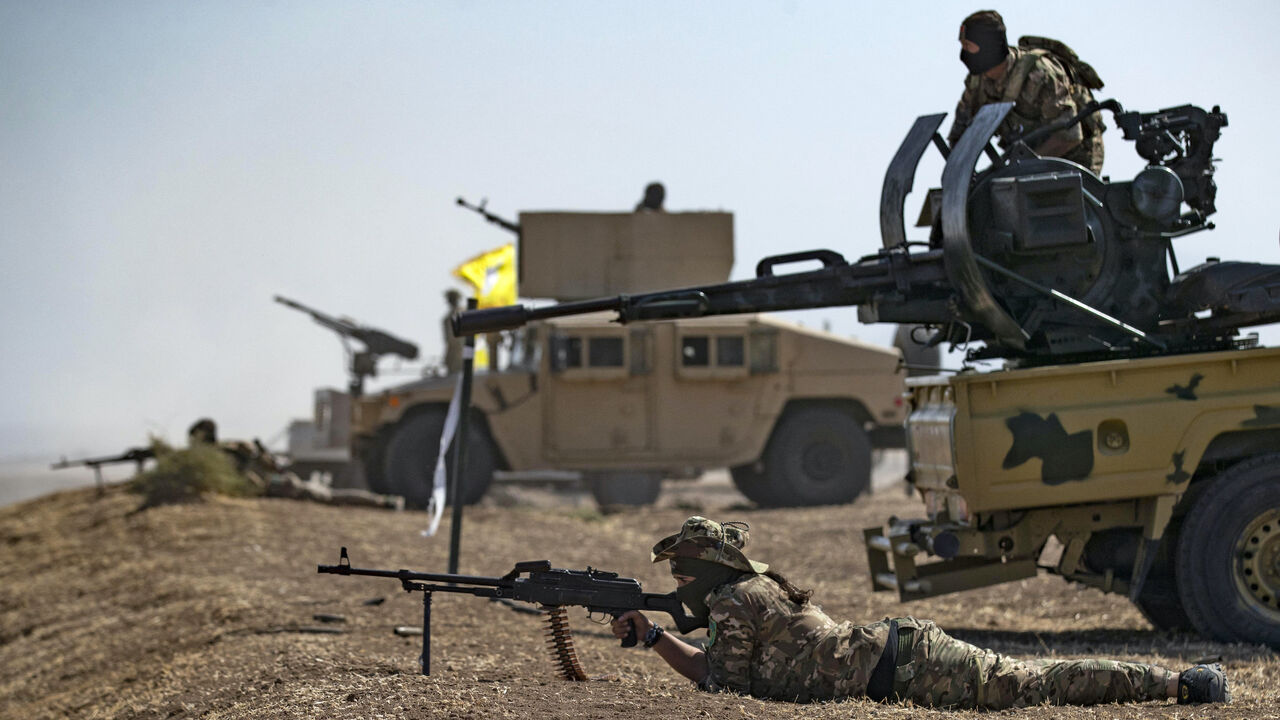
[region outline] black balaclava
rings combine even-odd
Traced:
[[[962,48],[960,58],[972,75],[979,75],[993,68],[1003,61],[1008,55],[1007,37],[1005,31],[990,23],[979,21],[969,22],[961,27],[961,39],[976,43],[979,47],[978,53],[971,53]]]
[[[693,577],[693,581],[676,589],[677,598],[689,609],[692,616],[700,621],[699,627],[709,627],[709,609],[705,601],[707,595],[715,588],[733,581],[746,573],[742,570],[706,560],[695,558],[677,557],[670,560],[673,574],[683,575]]]

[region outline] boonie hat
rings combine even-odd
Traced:
[[[720,523],[698,516],[693,516],[686,520],[680,532],[660,540],[651,550],[651,561],[657,562],[678,557],[701,559],[749,572],[764,573],[769,565],[750,560],[742,551],[749,539],[748,525],[744,522],[731,521]]]

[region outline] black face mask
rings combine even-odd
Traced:
[[[705,602],[706,596],[717,587],[733,581],[746,573],[738,569],[705,560],[690,558],[673,558],[671,562],[673,571],[677,574],[690,576],[696,578],[691,582],[676,589],[677,598],[689,609],[691,615],[700,621],[699,627],[707,627],[709,623],[709,608]]]
[[[1008,56],[1008,49],[1005,31],[983,24],[973,24],[963,28],[962,38],[978,45],[980,49],[975,53],[971,53],[962,48],[960,55],[961,60],[972,74],[976,75],[984,73],[1001,63]]]

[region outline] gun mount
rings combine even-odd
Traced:
[[[617,311],[618,322],[838,306],[857,305],[862,321],[924,324],[938,329],[933,343],[983,344],[969,349],[969,359],[1006,358],[1027,365],[1226,349],[1238,346],[1239,328],[1280,321],[1280,266],[1241,262],[1212,262],[1180,272],[1172,240],[1214,226],[1207,219],[1215,211],[1212,148],[1227,120],[1223,112],[1186,105],[1150,113],[1126,112],[1117,101],[1090,105],[1052,130],[1106,108],[1149,165],[1132,180],[1112,182],[1064,159],[1036,156],[1025,138],[1000,155],[989,142],[1012,104],[985,105],[956,145],[948,148],[937,131],[946,114],[918,117],[888,168],[880,200],[881,250],[852,262],[828,249],[765,257],[750,280],[533,307],[519,305],[460,313],[454,320],[455,333],[470,334],[514,328],[533,320],[605,310]],[[902,210],[920,159],[931,143],[946,157],[940,200],[925,207],[924,224],[932,228],[928,242],[907,241]],[[821,269],[775,275],[782,266],[817,261]],[[992,162],[976,170],[984,153]]]
[[[273,300],[288,307],[308,314],[320,325],[338,334],[350,359],[350,378],[349,388],[353,398],[362,395],[365,378],[377,376],[377,359],[383,355],[395,355],[411,361],[418,357],[418,349],[416,345],[379,329],[363,326],[349,319],[333,317],[293,300],[277,295]],[[352,351],[348,344],[348,340],[355,340],[363,344],[366,349],[359,351]]]

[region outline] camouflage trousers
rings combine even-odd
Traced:
[[[899,620],[900,631],[913,628],[911,660],[898,666],[895,678],[895,692],[900,700],[930,707],[1000,709],[1048,704],[1077,705],[1154,700],[1168,698],[1166,687],[1173,671],[1155,666],[1107,660],[1017,660],[950,637],[932,622],[905,618]]]

